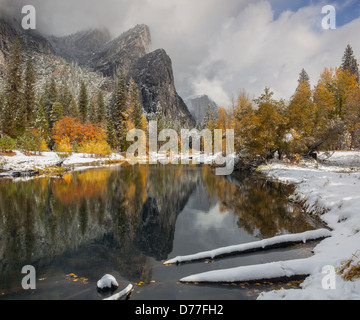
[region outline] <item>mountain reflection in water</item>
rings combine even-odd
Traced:
[[[114,272],[121,283],[150,282],[155,274],[164,274],[164,281],[176,283],[179,275],[177,270],[163,272],[161,260],[180,254],[188,254],[223,246],[272,237],[278,234],[302,232],[316,228],[296,206],[290,204],[288,198],[292,191],[291,187],[248,176],[217,177],[209,167],[176,166],[128,166],[96,169],[69,173],[60,178],[40,178],[24,181],[0,180],[0,293],[5,293],[3,297],[28,299],[21,287],[21,267],[29,264],[36,267],[37,276],[54,280],[46,286],[46,280],[39,284],[39,290],[35,290],[39,298],[60,299],[69,295],[70,290],[66,289],[64,276],[71,272],[82,275],[93,284],[106,273]],[[167,293],[161,290],[152,297],[161,299]],[[96,298],[92,289],[84,297]],[[55,280],[57,278],[58,288],[54,292]]]

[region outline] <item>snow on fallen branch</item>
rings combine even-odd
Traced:
[[[184,256],[179,256],[164,262],[165,265],[169,264],[173,264],[185,262],[194,261],[205,259],[213,259],[217,257],[235,254],[252,252],[271,249],[277,247],[284,246],[292,244],[317,240],[323,239],[331,236],[331,232],[326,229],[317,229],[319,230],[309,231],[298,234],[292,234],[284,235],[262,240],[260,241],[231,246],[221,248],[210,251],[202,252],[196,254]]]
[[[246,266],[228,269],[219,270],[202,273],[186,277],[180,280],[182,282],[199,282],[206,283],[215,282],[219,283],[234,282],[243,282],[258,281],[290,278],[297,276],[307,276],[313,273],[316,269],[318,265],[317,260],[312,258],[308,258],[306,259],[293,260],[282,262],[276,262],[250,266]]]
[[[132,284],[129,284],[125,289],[118,293],[109,297],[110,298],[102,299],[105,300],[119,300],[123,297],[128,295],[133,291],[133,287],[134,288]]]

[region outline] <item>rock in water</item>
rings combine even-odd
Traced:
[[[112,291],[116,290],[119,286],[118,282],[116,280],[112,275],[107,274],[101,278],[97,283],[97,286],[98,290],[103,291],[107,291],[112,290]]]

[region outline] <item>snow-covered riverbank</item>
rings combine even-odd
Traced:
[[[101,158],[97,158],[92,155],[81,153],[74,153],[61,159],[58,153],[54,152],[42,152],[41,155],[32,155],[28,156],[19,151],[14,151],[15,154],[10,156],[0,156],[0,176],[13,176],[33,174],[36,175],[37,172],[50,171],[56,167],[61,167],[66,169],[78,167],[87,167],[103,165],[104,164],[120,162],[126,160],[119,154],[113,154],[109,156]]]
[[[308,162],[295,166],[277,162],[259,168],[259,170],[270,178],[286,183],[296,184],[296,190],[295,197],[306,205],[309,212],[320,212],[325,213],[320,217],[332,230],[332,237],[324,240],[313,250],[317,261],[324,261],[324,266],[320,265],[315,268],[313,273],[305,281],[300,290],[281,290],[261,294],[258,299],[360,299],[360,279],[352,281],[344,281],[340,274],[336,273],[336,290],[324,290],[323,285],[323,280],[326,274],[322,273],[325,263],[332,266],[339,272],[345,262],[353,260],[347,269],[360,265],[360,152],[336,152],[329,158],[324,154],[320,154],[320,163]]]

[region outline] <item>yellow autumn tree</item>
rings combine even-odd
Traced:
[[[313,100],[313,93],[310,84],[308,80],[299,80],[298,86],[290,101],[285,113],[287,118],[287,132],[285,136],[285,152],[289,154],[290,153],[300,154],[306,152],[310,146],[314,143],[314,139],[312,137],[315,125],[316,113],[316,106]]]
[[[315,150],[321,147],[332,148],[340,148],[344,147],[344,136],[346,132],[346,107],[350,98],[358,88],[358,84],[354,75],[347,71],[345,71],[341,68],[325,68],[314,90],[314,101],[316,105],[316,111],[314,131],[313,135],[314,135],[316,141],[312,149]]]
[[[215,128],[219,130],[222,130],[222,150],[226,150],[226,130],[230,128],[230,125],[229,116],[227,112],[224,107],[219,107],[216,121]]]
[[[344,116],[346,123],[346,127],[350,137],[349,148],[360,148],[360,88],[357,88],[350,93],[347,98],[346,104],[344,106]]]
[[[273,157],[276,151],[279,151],[285,132],[285,118],[282,114],[281,109],[282,104],[272,98],[273,94],[268,87],[264,92],[255,102],[258,106],[250,120],[252,123],[250,127],[250,137],[246,143],[247,144],[248,152],[253,156],[260,156],[264,158],[269,158]]]
[[[229,128],[229,124],[227,111],[223,107],[219,107],[218,110],[218,114],[216,122],[216,129],[220,129],[224,131],[225,130]]]
[[[255,112],[252,101],[249,96],[243,88],[239,93],[236,103],[233,104],[229,113],[228,121],[229,123],[229,127],[234,130],[235,137],[235,149],[237,153],[243,152],[246,148],[251,139],[251,132],[254,127],[254,122]]]
[[[288,119],[288,123],[290,128],[295,130],[303,137],[309,137],[312,133],[313,128],[315,119],[315,105],[312,98],[312,93],[311,89],[307,83],[301,82],[298,87],[295,93],[292,97],[289,105],[287,109],[286,114]]]

